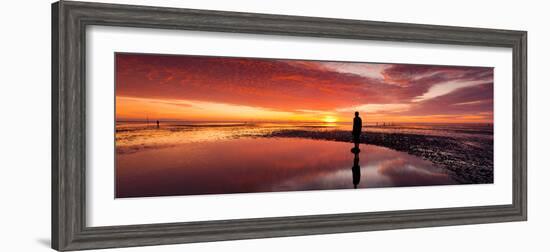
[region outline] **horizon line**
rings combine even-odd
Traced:
[[[203,123],[211,123],[215,122],[226,123],[314,123],[333,124],[340,123],[351,124],[353,121],[330,122],[318,121],[267,121],[245,120],[189,120],[167,119],[149,119],[151,120],[143,119],[115,119],[115,122],[147,122],[154,123],[158,120],[160,122],[180,122]],[[395,124],[399,123],[404,124],[409,124],[413,123],[422,124],[494,124],[494,121],[480,122],[420,122],[422,121],[414,122],[392,121],[365,121],[364,124],[368,123],[373,124],[377,123],[380,124],[386,123]]]

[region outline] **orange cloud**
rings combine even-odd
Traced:
[[[355,110],[364,112],[367,120],[407,120],[433,118],[446,118],[450,120],[492,120],[492,116],[475,117],[479,114],[492,114],[493,82],[493,69],[485,67],[436,66],[401,64],[384,64],[243,58],[163,55],[116,53],[116,78],[117,118],[143,118],[144,113],[168,119],[241,120],[252,118],[279,120],[317,120],[326,116],[332,116],[337,119],[346,118]]]

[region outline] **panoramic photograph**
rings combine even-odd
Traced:
[[[126,53],[115,53],[115,198],[322,190],[380,188],[493,183],[493,67],[428,65],[209,56]]]

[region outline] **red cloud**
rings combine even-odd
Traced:
[[[412,103],[415,98],[425,93],[434,85],[451,81],[461,81],[484,80],[492,82],[492,68],[412,65],[392,65],[381,73],[384,78],[377,79],[353,74],[334,71],[326,67],[319,61],[283,60],[244,58],[133,54],[117,53],[116,58],[116,95],[147,98],[195,100],[253,106],[286,111],[299,109],[320,110],[329,110],[366,104]],[[427,112],[436,107],[435,103],[448,103],[439,99],[430,103],[422,104],[415,110],[419,113],[422,111]],[[451,97],[454,103],[462,103],[470,101],[472,97]],[[492,98],[492,83],[488,89],[481,90],[487,99]],[[479,109],[489,109],[489,107],[479,107]],[[347,63],[351,64],[368,64],[366,63]]]

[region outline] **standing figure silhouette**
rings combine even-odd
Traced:
[[[359,118],[359,112],[355,112],[355,116],[353,120],[353,127],[352,132],[353,140],[356,149],[359,149],[359,145],[362,127],[362,120],[360,116]]]

